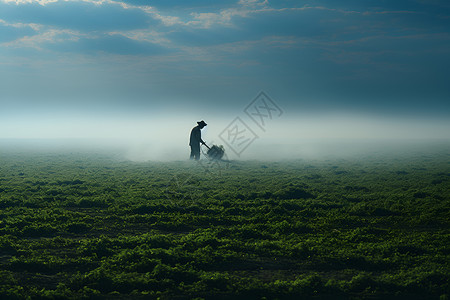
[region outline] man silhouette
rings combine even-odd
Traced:
[[[197,122],[198,125],[191,130],[190,138],[190,142],[189,144],[191,148],[191,150],[190,159],[196,158],[195,159],[195,160],[199,160],[200,156],[200,143],[206,145],[204,141],[201,138],[201,129],[208,125],[202,120],[203,121]]]

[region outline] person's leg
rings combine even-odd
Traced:
[[[190,146],[191,148],[190,158],[191,160],[194,159],[195,156],[194,147]]]
[[[197,152],[195,152],[194,156],[195,154],[195,160],[199,160],[200,158],[200,151],[199,148]]]
[[[196,146],[191,146],[191,159],[194,158],[195,160],[199,160],[200,156],[200,146],[194,145]]]

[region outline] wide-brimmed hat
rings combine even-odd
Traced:
[[[203,126],[207,126],[207,124],[202,120],[203,121],[197,122],[198,125]]]

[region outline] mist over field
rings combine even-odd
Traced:
[[[2,130],[0,138],[2,147],[20,146],[24,150],[28,149],[76,151],[99,150],[120,153],[124,159],[135,161],[168,161],[188,159],[190,149],[188,145],[190,130],[196,125],[196,121],[204,119],[209,124],[202,131],[202,137],[208,145],[223,145],[227,159],[244,160],[320,159],[326,157],[350,157],[374,153],[397,154],[415,149],[430,150],[435,146],[450,141],[450,122],[443,120],[432,120],[420,118],[407,118],[399,119],[347,114],[317,114],[313,116],[288,112],[278,118],[268,119],[264,131],[247,116],[238,110],[236,114],[228,113],[226,118],[213,111],[195,117],[171,115],[161,117],[149,116],[140,116],[136,117],[116,115],[112,117],[81,115],[62,118],[55,116],[47,116],[43,119],[28,117],[18,119],[6,118],[0,120]],[[230,124],[237,115],[254,134],[254,139],[238,151],[230,140]],[[204,152],[208,150],[202,146]]]
[[[381,139],[306,139],[295,143],[286,144],[268,143],[256,143],[252,145],[239,157],[230,150],[225,148],[224,160],[236,162],[250,160],[269,161],[304,160],[328,160],[332,159],[359,160],[369,157],[391,158],[396,157],[405,158],[412,157],[440,152],[445,153],[450,149],[450,141],[439,139],[417,139],[403,140]],[[162,162],[187,161],[189,157],[189,148],[175,143],[161,144],[135,140],[113,140],[71,139],[0,139],[1,152],[15,152],[23,155],[35,153],[61,154],[100,153],[118,160],[141,163],[150,162]],[[208,160],[206,153],[208,149],[202,148],[201,160]]]

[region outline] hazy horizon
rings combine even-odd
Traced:
[[[450,148],[450,139],[303,139],[287,144],[271,143],[267,140],[257,140],[246,148],[238,157],[226,144],[224,160],[239,161],[257,160],[262,161],[309,160],[343,159],[350,160],[359,160],[369,157],[377,156],[406,158],[422,156],[434,153],[447,153]],[[50,155],[102,154],[120,161],[143,162],[156,162],[185,161],[189,159],[189,147],[184,143],[158,144],[147,140],[113,139],[57,139],[0,139],[0,159],[3,153],[22,155],[41,153]],[[200,160],[209,160],[204,154],[208,150],[203,147],[203,153]],[[223,145],[223,141],[218,140],[208,144]]]

